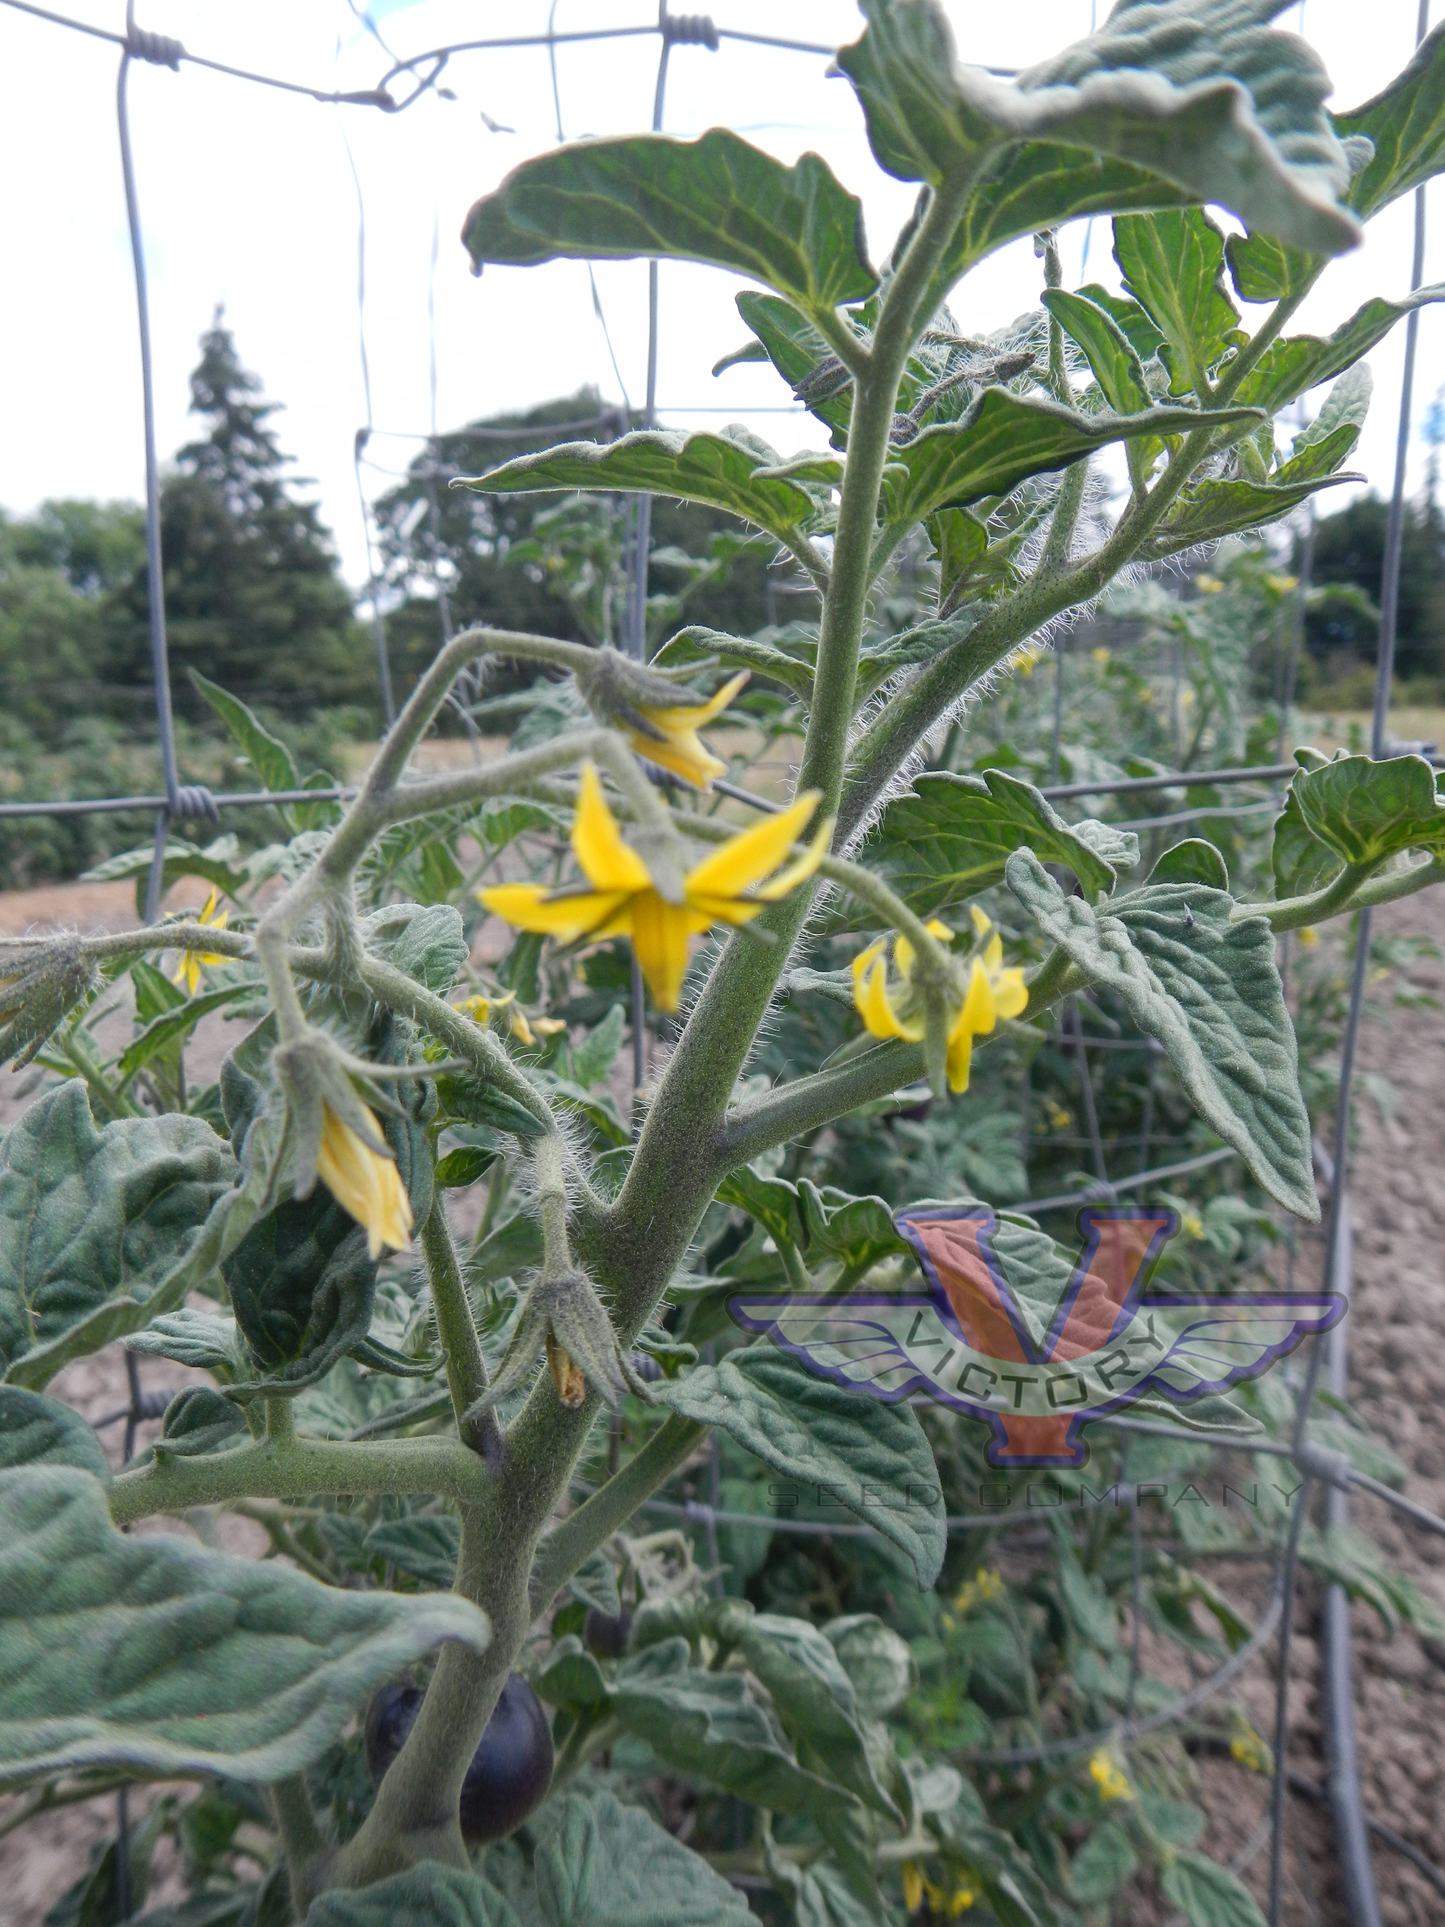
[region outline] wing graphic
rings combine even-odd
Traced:
[[[1344,1299],[1332,1294],[1306,1299],[1262,1296],[1240,1301],[1213,1299],[1186,1306],[1177,1301],[1153,1301],[1161,1308],[1159,1322],[1176,1328],[1163,1354],[1134,1388],[1136,1393],[1151,1388],[1178,1402],[1221,1392],[1241,1380],[1258,1376],[1310,1334],[1328,1330],[1342,1317],[1346,1308]]]
[[[946,1327],[932,1298],[883,1296],[873,1298],[779,1297],[733,1297],[729,1302],[730,1315],[748,1329],[767,1332],[777,1344],[800,1359],[811,1371],[846,1386],[862,1389],[886,1402],[893,1402],[915,1389],[925,1389],[948,1402],[955,1402],[935,1375],[937,1367],[959,1351],[958,1337]]]

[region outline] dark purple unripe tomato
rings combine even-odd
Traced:
[[[583,1628],[583,1642],[589,1652],[600,1658],[617,1658],[625,1654],[633,1616],[625,1609],[616,1616],[607,1615],[595,1608],[588,1608]]]
[[[459,1800],[462,1837],[470,1847],[489,1843],[509,1835],[535,1810],[549,1790],[554,1762],[553,1744],[546,1715],[530,1684],[515,1672],[509,1676],[466,1775]],[[418,1688],[392,1683],[382,1687],[373,1698],[365,1721],[365,1757],[373,1786],[377,1786],[404,1743],[424,1697]]]

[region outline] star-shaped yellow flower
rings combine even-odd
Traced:
[[[624,724],[624,733],[632,748],[641,756],[676,775],[699,790],[710,791],[713,779],[726,773],[726,764],[714,756],[701,741],[696,731],[713,721],[731,702],[750,677],[745,670],[723,685],[707,702],[700,705],[665,706],[655,707],[639,704],[636,712],[650,728],[644,730]]]
[[[408,1196],[395,1161],[374,1149],[323,1100],[322,1132],[316,1160],[316,1173],[342,1207],[367,1230],[370,1258],[379,1259],[384,1248],[403,1249],[411,1240],[413,1220]],[[374,1115],[367,1109],[378,1142],[384,1141]]]
[[[1020,1015],[1029,998],[1021,969],[1003,967],[1001,939],[981,913],[974,912],[975,927],[981,939],[986,937],[981,953],[974,957],[962,992],[949,1012],[946,1071],[950,1091],[961,1093],[968,1088],[973,1037],[991,1033],[999,1019]],[[927,1008],[913,977],[916,960],[914,945],[901,934],[894,940],[893,963],[898,977],[891,980],[885,955],[887,938],[878,939],[853,959],[854,1000],[870,1035],[922,1042],[927,1032]],[[947,943],[953,932],[936,919],[926,926],[930,935]]]
[[[507,1011],[509,1033],[525,1047],[535,1046],[539,1037],[555,1035],[567,1028],[561,1019],[537,1018],[530,1021],[516,999],[515,991],[489,997],[482,993],[465,998],[457,1008],[480,1024],[485,1026],[494,1012]]]
[[[641,854],[624,842],[591,763],[582,765],[581,794],[570,841],[588,885],[552,890],[540,885],[507,884],[478,892],[482,904],[516,928],[553,935],[565,942],[628,935],[655,1002],[666,1012],[678,1009],[690,938],[717,923],[746,924],[816,870],[826,850],[831,822],[821,825],[808,852],[781,869],[784,858],[817,807],[818,793],[806,792],[788,809],[729,839],[685,874],[678,902],[662,896]]]
[[[180,956],[178,967],[171,981],[185,986],[188,996],[195,996],[201,985],[201,966],[217,966],[226,963],[229,959],[217,954],[183,951]],[[198,918],[199,923],[218,929],[226,927],[230,913],[219,909],[219,898],[217,892],[213,887]]]

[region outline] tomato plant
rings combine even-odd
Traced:
[[[1103,1904],[1145,1864],[1194,1923],[1248,1916],[1244,1892],[1201,1854],[1183,1753],[1094,1742],[1137,1698],[1116,1609],[1130,1545],[1105,1521],[1029,1580],[951,1552],[943,1518],[988,1476],[977,1426],[844,1389],[728,1325],[728,1285],[901,1291],[912,1261],[884,1200],[783,1166],[801,1144],[863,1145],[869,1119],[934,1103],[919,1131],[998,1171],[998,1147],[966,1135],[985,1068],[1081,991],[1113,1000],[1168,1064],[1179,1106],[1241,1160],[1254,1194],[1199,1221],[1199,1242],[1227,1259],[1265,1222],[1262,1200],[1318,1216],[1294,1041],[1274,938],[1416,892],[1445,875],[1445,812],[1424,759],[1303,756],[1254,894],[1201,837],[1141,858],[1133,832],[1057,814],[1018,766],[920,771],[921,759],[1029,644],[1136,569],[1278,520],[1341,477],[1369,394],[1360,358],[1432,290],[1367,301],[1326,337],[1289,333],[1294,310],[1374,214],[1439,169],[1445,138],[1442,35],[1374,102],[1332,119],[1314,54],[1230,0],[1119,6],[1100,31],[1008,85],[961,66],[928,0],[864,0],[865,32],[840,54],[880,167],[919,188],[915,215],[875,267],[854,198],[812,154],[788,167],[728,132],[588,141],[524,163],[466,217],[474,265],[646,256],[708,262],[745,275],[746,357],[771,362],[827,432],[830,447],[786,460],[744,431],[638,434],[524,455],[479,479],[485,490],[661,493],[746,522],[812,582],[819,619],[745,638],[682,627],[644,664],[610,649],[485,628],[456,637],[421,679],[350,806],[300,805],[269,851],[177,849],[174,870],[206,878],[232,905],[127,934],[14,941],[5,950],[3,1051],[62,1074],[0,1141],[0,1511],[0,1779],[52,1799],[128,1777],[197,1778],[208,1835],[191,1919],[736,1922],[757,1904],[805,1923],[979,1914],[1047,1924]],[[112,1477],[90,1428],[44,1390],[61,1366],[114,1340],[211,1373],[172,1402],[153,1448]],[[411,761],[461,671],[495,655],[545,676],[506,753],[446,774],[417,775]],[[752,1602],[703,1585],[687,1538],[634,1520],[717,1432],[730,1568],[760,1576]],[[1150,1553],[1150,1612],[1191,1650],[1242,1646],[1239,1614],[1189,1563],[1207,1529],[1183,1524],[1184,1548]],[[697,733],[731,714],[799,751],[786,797],[738,816],[711,788],[724,766]],[[979,261],[1033,235],[1045,283],[1038,312],[980,337],[947,306]],[[622,942],[674,1035],[627,1122],[606,1085],[622,1034]],[[1202,694],[1187,750],[1245,748],[1238,665],[1198,612],[1181,618]],[[219,1505],[247,1510],[291,1566],[247,1561],[123,1527]],[[1125,293],[1063,287],[1059,227],[1109,215]],[[822,1554],[768,1552],[774,1518],[836,1525],[840,1510],[869,1530],[846,1581]],[[200,1018],[223,1008],[253,1021],[211,1088],[188,1090],[182,1050]],[[1316,1551],[1388,1614],[1428,1610],[1356,1545]],[[265,1786],[281,1845],[261,1887],[244,1884],[230,1842]],[[95,1042],[96,1002],[128,972],[141,1028],[116,1059]],[[294,784],[286,752],[222,691],[211,697],[269,782]],[[669,1776],[693,1801],[694,1853],[635,1794]],[[987,1737],[1043,1750],[1036,1774],[960,1772]],[[518,934],[498,966],[472,965],[479,903]],[[1246,1411],[1216,1400],[1214,1423],[1281,1424],[1267,1381]],[[1286,449],[1277,416],[1327,381],[1328,399]],[[1121,496],[1090,489],[1091,459],[1113,449],[1128,476]],[[1194,1463],[1186,1427],[1129,1468]],[[920,607],[902,627],[885,618],[905,579]],[[459,1251],[449,1192],[478,1228]],[[391,1256],[418,1246],[422,1286]]]

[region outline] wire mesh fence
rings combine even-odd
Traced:
[[[131,132],[128,80],[137,61],[181,73],[189,66],[326,105],[401,115],[439,88],[450,61],[470,53],[534,47],[551,61],[558,139],[564,138],[555,62],[559,46],[606,41],[657,45],[653,129],[663,124],[670,55],[679,46],[717,51],[723,43],[829,59],[832,45],[720,26],[708,15],[672,15],[663,0],[655,23],[493,36],[449,42],[393,62],[369,89],[339,91],[214,60],[138,23],[130,0],[122,33],[22,0],[0,0],[0,6],[118,48],[116,108],[141,357],[146,549],[152,673],[163,778],[161,794],[0,803],[0,819],[111,813],[154,816],[154,851],[145,896],[145,922],[157,921],[170,827],[258,805],[350,800],[355,788],[214,793],[180,781],[171,703],[146,256]],[[1332,1769],[1326,1787],[1286,1771],[1291,1715],[1289,1652],[1302,1531],[1316,1484],[1328,1489],[1330,1523],[1342,1524],[1350,1490],[1369,1492],[1423,1531],[1445,1535],[1445,1521],[1307,1438],[1306,1427],[1321,1371],[1342,1394],[1347,1379],[1341,1327],[1327,1361],[1322,1343],[1312,1345],[1290,1442],[1219,1435],[1117,1416],[1094,1422],[1116,1429],[1288,1460],[1300,1477],[1266,1609],[1243,1643],[1212,1673],[1154,1713],[1133,1716],[1142,1617],[1139,1489],[1123,1478],[1104,1495],[1079,1497],[1063,1510],[1125,1504],[1131,1507],[1133,1655],[1129,1715],[1108,1728],[1016,1748],[974,1750],[965,1757],[978,1766],[1021,1766],[1133,1740],[1182,1721],[1231,1684],[1277,1638],[1277,1697],[1270,1829],[1270,1920],[1277,1927],[1283,1904],[1283,1824],[1287,1789],[1332,1802],[1351,1920],[1372,1927],[1381,1919],[1369,1856],[1368,1835],[1406,1856],[1445,1894],[1445,1875],[1416,1848],[1363,1810],[1353,1736],[1347,1616],[1338,1586],[1327,1593],[1325,1620]],[[1276,760],[1269,764],[1167,771],[1107,780],[1058,781],[1064,682],[1060,657],[1052,779],[1041,791],[1051,803],[1250,786],[1265,793],[1236,805],[1203,802],[1122,821],[1116,827],[1137,832],[1272,814],[1297,766],[1284,758],[1284,729],[1293,694],[1313,544],[1312,518],[1307,533]],[[1198,1175],[1236,1156],[1229,1146],[1111,1177],[1112,1144],[1101,1131],[1090,1052],[1151,1048],[1151,1041],[1086,1036],[1071,1003],[1058,1040],[1073,1055],[1094,1178],[1080,1189],[1025,1201],[1017,1210],[1046,1215]],[[1346,1174],[1355,1054],[1369,953],[1370,912],[1358,919],[1333,1139],[1336,1162],[1320,1158],[1328,1185],[1323,1274],[1347,1295],[1352,1264]],[[1383,755],[1398,604],[1405,478],[1419,311],[1406,322],[1406,352],[1381,604],[1381,636],[1372,753]],[[869,1524],[736,1512],[719,1505],[715,1447],[707,1501],[654,1498],[643,1509],[702,1531],[715,1569],[719,1526],[827,1538],[869,1536]],[[434,347],[431,424],[424,435],[373,424],[362,334],[366,418],[353,443],[356,486],[367,537],[368,591],[385,721],[395,714],[384,611],[362,469],[395,474],[366,453],[375,440],[437,442]],[[731,408],[689,403],[658,407],[658,265],[649,263],[647,380],[644,402],[551,425],[558,433],[613,435],[668,415],[732,414]],[[643,654],[650,502],[638,497],[629,529],[626,637],[633,654]],[[1029,1532],[1060,1507],[1030,1504],[948,1516],[950,1533]],[[138,1425],[159,1415],[167,1395],[141,1386],[134,1354],[127,1353],[129,1401],[98,1423],[124,1426],[125,1456],[132,1455]],[[450,1401],[441,1394],[412,1400],[352,1435],[373,1436],[442,1415]],[[1423,281],[1424,187],[1415,194],[1414,289]],[[118,1892],[128,1894],[126,1792],[120,1790]],[[641,1081],[640,980],[633,965],[634,1047]],[[721,780],[721,793],[762,810],[780,807]],[[438,618],[444,640],[452,633],[445,586],[436,580]],[[468,433],[504,444],[519,431],[479,426]],[[434,457],[427,471],[434,520],[436,484],[450,478]],[[358,177],[360,262],[364,264],[365,210]],[[1421,0],[1417,41],[1425,35],[1429,0]]]

